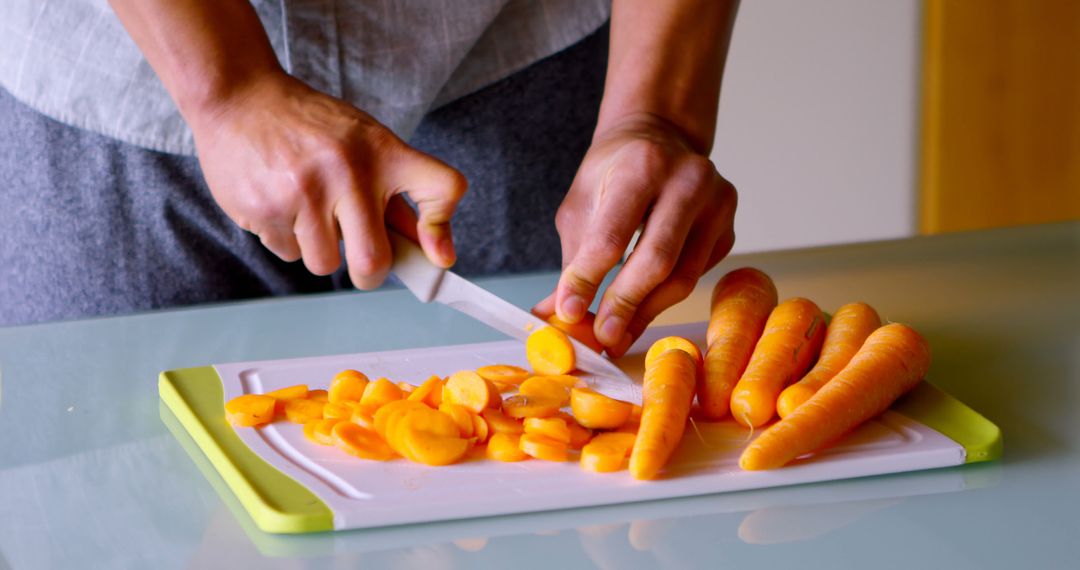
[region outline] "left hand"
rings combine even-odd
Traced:
[[[709,158],[695,151],[686,137],[672,124],[653,115],[639,113],[597,133],[555,218],[562,244],[563,272],[555,291],[532,310],[544,318],[553,314],[570,323],[579,322],[585,315],[604,277],[621,259],[638,226],[645,225],[634,250],[602,296],[593,331],[612,357],[621,356],[659,313],[689,296],[701,275],[725,257],[734,243],[733,221],[737,198],[735,188],[719,174]]]

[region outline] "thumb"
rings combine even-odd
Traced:
[[[398,161],[394,172],[395,184],[394,194],[405,193],[417,205],[418,213],[416,232],[421,246],[430,260],[439,266],[448,267],[457,259],[451,233],[450,221],[467,188],[467,181],[460,172],[434,157],[412,149],[407,149],[407,160]]]

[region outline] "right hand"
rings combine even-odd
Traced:
[[[251,81],[223,100],[189,118],[204,176],[217,203],[240,227],[257,235],[268,249],[287,262],[301,259],[312,273],[325,276],[340,267],[339,241],[343,240],[350,278],[359,289],[378,287],[388,274],[392,254],[386,231],[387,222],[420,243],[428,258],[441,267],[450,267],[456,258],[449,222],[466,189],[466,180],[459,172],[435,158],[411,148],[368,114],[341,100],[319,92],[283,72],[273,72]],[[405,193],[418,205],[419,217],[399,195]]]

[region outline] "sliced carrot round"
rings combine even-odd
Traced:
[[[548,417],[555,415],[559,410],[562,405],[560,399],[518,395],[509,398],[504,401],[502,407],[503,413],[511,418]]]
[[[497,407],[501,399],[497,389],[488,381],[472,370],[462,370],[451,375],[444,386],[443,395],[443,401],[462,405],[474,413],[480,413],[485,409],[491,407]]]
[[[358,401],[362,398],[365,389],[369,382],[367,376],[356,370],[348,369],[342,371],[335,375],[331,382],[328,394],[328,401],[332,402],[353,401]]]
[[[512,434],[500,432],[496,432],[491,437],[486,447],[486,456],[490,459],[503,462],[515,462],[527,459],[529,456],[522,451],[519,446],[519,436]]]
[[[474,414],[470,414],[474,425],[473,432],[473,436],[478,444],[483,444],[489,439],[490,431],[491,431],[488,423],[482,416]]]
[[[569,444],[571,440],[571,432],[565,420],[559,417],[543,418],[534,418],[525,418],[524,425],[524,430],[526,434],[531,434],[544,436],[563,443]]]
[[[526,355],[529,362],[535,371],[541,374],[552,375],[566,374],[574,369],[576,364],[574,349],[572,345],[564,332],[552,326],[546,326],[530,334],[526,342]]]
[[[405,395],[397,385],[391,381],[385,378],[380,378],[375,381],[368,384],[364,390],[360,402],[364,404],[370,404],[380,406],[393,401],[403,399]]]
[[[524,433],[519,440],[519,448],[526,454],[534,458],[550,461],[561,462],[567,460],[569,447],[567,443],[555,440],[542,435]]]
[[[308,423],[314,423],[313,436],[316,442],[322,445],[329,446],[334,446],[334,440],[332,431],[335,426],[343,420],[339,419],[326,418]]]
[[[570,389],[561,382],[546,376],[534,376],[523,382],[519,388],[519,394],[525,396],[530,396],[555,399],[559,401],[561,406],[565,405],[569,403],[570,395]]]
[[[636,438],[636,433],[617,432],[607,432],[596,435],[591,441],[614,446],[623,449],[626,457],[630,457]]]
[[[285,401],[284,408],[284,413],[287,420],[293,423],[304,424],[310,421],[324,418],[323,417],[324,402],[308,399],[293,399]]]
[[[474,415],[470,410],[459,404],[448,403],[444,403],[439,407],[439,411],[449,416],[457,424],[461,438],[473,438],[475,427],[473,420]]]
[[[581,452],[580,463],[583,470],[601,473],[618,471],[622,469],[626,462],[626,455],[624,450],[619,446],[609,442],[599,442],[594,440],[584,446]]]
[[[346,402],[328,402],[324,404],[323,413],[324,418],[345,419],[350,419],[352,415],[352,408],[346,405]]]
[[[588,388],[574,388],[571,392],[571,409],[576,420],[582,425],[591,429],[616,429],[625,423],[632,413],[632,407],[630,403],[614,399]]]
[[[299,384],[275,390],[265,393],[264,395],[269,396],[277,400],[283,400],[301,398],[307,398],[309,390],[308,385],[304,384]]]
[[[437,392],[441,392],[443,385],[442,379],[436,375],[430,377],[407,396],[408,400],[427,403],[433,407],[437,408],[438,404],[432,405],[429,400],[433,393]],[[441,404],[441,393],[440,400],[439,404]]]
[[[276,400],[272,397],[266,395],[252,394],[244,394],[228,401],[225,405],[226,416],[231,425],[242,427],[253,427],[270,422],[273,418],[275,411]]]
[[[494,364],[480,367],[476,369],[476,373],[485,379],[494,383],[505,384],[519,384],[528,378],[530,375],[529,371],[517,366],[501,364]]]
[[[573,449],[581,449],[584,445],[590,441],[593,436],[593,431],[579,424],[575,418],[571,415],[563,412],[559,412],[558,416],[564,420],[570,432],[570,447]]]
[[[481,413],[487,423],[491,431],[497,433],[505,433],[511,435],[520,435],[524,430],[522,422],[506,415],[500,410],[488,409]]]
[[[308,392],[307,399],[315,401],[324,402],[328,402],[328,391],[321,389],[317,389],[315,390],[311,390]]]
[[[333,441],[335,446],[349,454],[366,459],[384,461],[393,458],[394,453],[377,434],[354,423],[342,421],[333,426],[332,433]]]

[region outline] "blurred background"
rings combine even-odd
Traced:
[[[1065,0],[755,0],[741,3],[726,71],[713,161],[739,191],[735,253],[882,239],[1080,218],[1080,2]]]

